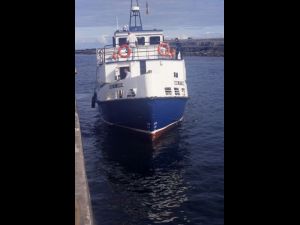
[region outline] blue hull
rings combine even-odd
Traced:
[[[153,133],[158,130],[161,130],[174,123],[178,122],[183,116],[184,111],[187,100],[187,98],[146,98],[142,99],[127,99],[108,101],[102,102],[98,101],[99,108],[103,118],[106,122],[123,127],[134,129],[138,131],[143,131],[149,133]]]

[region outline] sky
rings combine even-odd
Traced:
[[[141,11],[142,21],[144,29],[163,29],[166,39],[178,37],[182,39],[190,37],[195,38],[201,38],[224,37],[224,0],[139,0]],[[75,0],[75,49],[99,48],[106,44],[111,44],[113,34],[117,28],[117,20],[120,28],[129,23],[129,18],[130,0]],[[149,14],[146,16],[146,2],[148,2],[149,10]]]

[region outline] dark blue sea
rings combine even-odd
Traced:
[[[131,133],[107,125],[102,122],[98,110],[91,108],[91,100],[95,81],[96,61],[95,55],[76,55],[76,67],[78,73],[76,79],[76,96],[82,134],[87,173],[91,195],[94,217],[97,225],[135,225],[158,224],[175,224],[224,225],[224,57],[186,57],[187,80],[190,99],[187,104],[184,116],[184,120],[181,125],[171,130],[154,143],[148,142]]]

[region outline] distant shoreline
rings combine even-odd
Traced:
[[[183,56],[203,56],[220,57],[224,57],[224,38],[215,38],[213,39],[190,39],[180,40],[180,41],[182,45],[182,50]],[[91,48],[93,49],[89,49],[75,50],[75,54],[79,54],[94,55],[96,54],[96,48]],[[170,45],[171,46],[175,46],[175,41],[173,40],[166,40]]]

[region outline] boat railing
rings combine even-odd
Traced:
[[[97,61],[98,65],[101,65],[107,63],[111,63],[127,61],[140,60],[159,59],[178,60],[175,48],[171,47],[170,46],[169,51],[165,52],[159,50],[159,44],[153,45],[149,45],[149,43],[145,43],[145,45],[138,45],[134,48],[130,48],[126,46],[128,48],[120,47],[115,47],[112,45],[107,45],[102,48],[98,49],[96,49]]]

